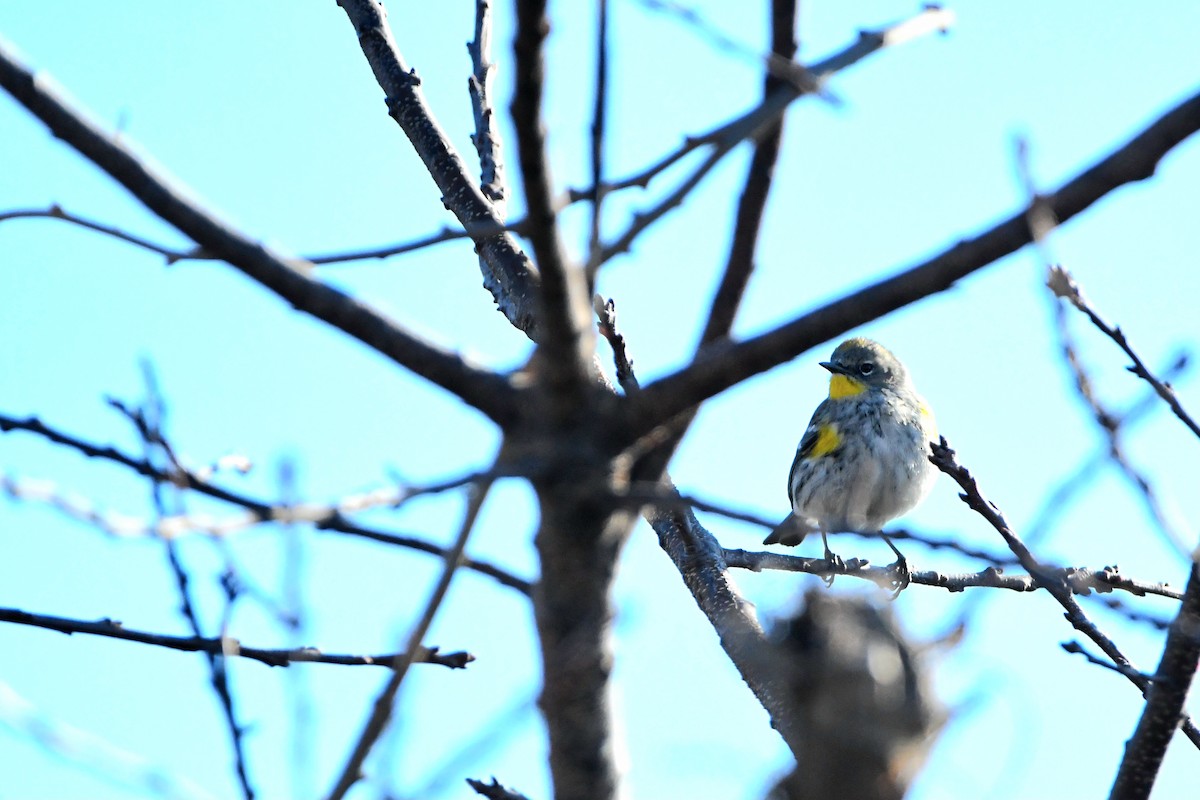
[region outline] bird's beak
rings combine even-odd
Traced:
[[[819,362],[819,365],[834,374],[842,374],[846,375],[850,374],[846,368],[833,362]]]

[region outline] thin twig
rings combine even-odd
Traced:
[[[1200,426],[1184,409],[1172,387],[1156,378],[1129,343],[1119,326],[1110,326],[1094,309],[1084,296],[1081,289],[1071,274],[1062,266],[1053,266],[1046,284],[1055,295],[1069,302],[1088,317],[1095,326],[1118,345],[1134,363],[1127,369],[1150,384],[1161,398],[1166,402],[1173,412],[1196,436],[1200,437]]]
[[[752,571],[773,570],[805,573],[823,577],[842,575],[868,580],[893,590],[897,573],[892,566],[875,567],[867,560],[858,558],[848,559],[841,565],[827,560],[766,551],[750,551],[726,548],[723,552],[728,566]],[[1111,568],[1101,569],[1044,567],[1043,572],[1060,580],[1075,594],[1085,596],[1097,592],[1111,592],[1119,588],[1136,596],[1155,595],[1179,600],[1181,593],[1162,584],[1137,581],[1121,575]],[[972,587],[986,587],[1022,592],[1031,592],[1041,588],[1042,577],[1025,574],[1007,574],[1000,568],[991,566],[977,572],[948,573],[937,570],[910,570],[911,583],[959,592]]]
[[[782,82],[790,83],[805,91],[810,91],[814,88],[820,89],[814,76],[792,61],[793,53],[783,53],[774,48],[765,53],[734,39],[695,9],[678,2],[663,0],[637,0],[647,9],[672,16],[708,42],[718,51],[760,62],[770,79],[777,83]],[[952,12],[944,12],[931,6],[927,8],[940,12],[944,21],[940,27],[944,30],[953,20]],[[786,18],[794,21],[795,15],[793,10]],[[794,9],[795,3],[788,0],[783,5],[791,5]],[[826,95],[832,102],[837,99]]]
[[[1172,522],[1165,503],[1149,477],[1135,466],[1126,452],[1121,439],[1121,427],[1116,414],[1107,408],[1097,396],[1090,378],[1081,361],[1068,325],[1065,301],[1054,295],[1052,302],[1059,345],[1066,367],[1072,376],[1077,395],[1091,414],[1107,444],[1108,461],[1113,464],[1142,499],[1156,530],[1169,546],[1184,558],[1188,558],[1190,550]],[[1055,268],[1047,264],[1048,270],[1052,272]]]
[[[507,788],[501,784],[493,777],[490,784],[470,778],[465,779],[469,786],[481,795],[489,800],[530,800],[527,796],[517,791]]]
[[[604,144],[606,140],[606,114],[608,91],[608,0],[598,0],[597,45],[597,59],[593,95],[593,109],[590,144],[590,161],[593,192],[591,199],[591,211],[586,268],[590,285],[594,286],[595,273],[599,266],[602,249],[601,208],[605,193],[604,186]]]
[[[218,521],[195,516],[178,520],[161,520],[154,526],[138,518],[103,513],[85,498],[63,493],[54,483],[22,481],[10,476],[0,476],[0,488],[14,497],[49,504],[70,516],[115,536],[175,536],[190,529],[215,534],[260,522],[309,523],[319,530],[355,536],[444,558],[445,548],[420,537],[385,531],[353,522],[345,514],[380,505],[396,505],[412,498],[457,488],[488,477],[502,477],[500,472],[475,472],[422,486],[401,486],[348,497],[337,503],[282,505],[217,486],[200,477],[199,473],[180,467],[170,472],[162,471],[144,459],[138,459],[108,446],[97,445],[48,426],[37,417],[20,419],[0,414],[0,432],[22,430],[75,450],[90,458],[98,458],[122,465],[143,476],[163,482],[178,482],[181,487],[245,509],[247,517]],[[462,566],[485,575],[528,596],[532,591],[531,582],[489,562],[468,558]]]
[[[365,248],[305,256],[305,260],[316,266],[330,266],[364,260],[383,259],[416,251],[444,243],[471,239],[484,234],[489,230],[497,234],[507,232],[519,232],[524,229],[525,223],[523,219],[510,224],[497,225],[490,229],[480,226],[469,232],[459,228],[444,227],[438,232],[408,241],[372,248]]]
[[[722,276],[710,305],[707,321],[701,336],[700,347],[728,336],[755,265],[755,256],[765,208],[771,189],[783,131],[783,118],[781,117],[764,131],[760,139],[756,142],[737,208],[733,237]],[[797,48],[794,31],[797,11],[797,0],[772,0],[771,55],[790,63]],[[764,80],[763,94],[766,98],[779,89],[782,79],[769,72]]]
[[[1070,585],[1036,559],[1011,527],[998,507],[983,496],[975,480],[968,470],[957,463],[954,452],[943,437],[939,443],[934,445],[930,461],[963,488],[961,499],[973,510],[982,516],[1000,534],[1011,551],[1020,559],[1023,566],[1029,573],[1064,609],[1067,620],[1094,643],[1116,664],[1136,670],[1134,666],[1109,637],[1105,634],[1088,618],[1074,598]],[[1196,746],[1200,747],[1200,732],[1189,718],[1184,718],[1183,728],[1187,736]],[[1152,685],[1147,681],[1130,677],[1131,680],[1144,695]]]
[[[491,43],[492,25],[491,0],[476,0],[474,38],[467,46],[472,65],[472,76],[467,80],[475,123],[475,132],[471,138],[479,157],[481,172],[480,187],[485,197],[491,201],[499,218],[504,219],[507,199],[507,193],[499,130],[495,123],[495,117],[491,96],[496,65],[491,61]]]
[[[901,43],[922,34],[943,30],[953,22],[953,15],[938,8],[927,8],[908,20],[878,31],[861,32],[857,41],[840,52],[806,68],[795,64],[795,72],[785,80],[754,109],[703,135],[690,137],[675,151],[636,175],[613,184],[608,191],[635,186],[645,186],[655,177],[697,149],[711,147],[711,153],[671,192],[651,207],[635,214],[627,229],[604,247],[597,266],[630,249],[635,239],[658,220],[678,206],[721,160],[744,140],[756,140],[767,132],[781,117],[793,101],[808,94],[819,93],[822,82],[831,75],[886,47]],[[585,196],[590,196],[595,190],[590,188]]]
[[[1094,655],[1088,651],[1077,641],[1073,640],[1059,644],[1068,653],[1080,655],[1093,664],[1112,671],[1131,679],[1151,681],[1155,680],[1155,676],[1148,675],[1126,666],[1116,664],[1108,660]]]
[[[388,245],[301,256],[301,260],[316,266],[330,266],[364,260],[376,260],[409,253],[444,243],[469,239],[490,233],[521,233],[527,228],[526,220],[522,220],[490,227],[481,224],[468,232],[460,228],[444,227],[438,232],[415,239]],[[198,248],[178,249],[123,230],[118,227],[66,211],[56,203],[44,209],[16,209],[0,213],[0,222],[11,219],[49,219],[61,221],[117,239],[163,256],[168,264],[191,260],[218,260],[218,256]]]
[[[274,667],[286,667],[299,663],[314,663],[355,666],[371,665],[391,668],[403,654],[352,655],[326,653],[315,647],[270,649],[245,646],[233,637],[172,636],[128,628],[123,623],[107,618],[91,621],[34,613],[14,608],[0,607],[0,621],[52,630],[67,634],[86,634],[134,642],[186,652],[199,652],[222,657],[242,657]],[[470,653],[462,652],[441,653],[437,647],[421,647],[412,660],[416,663],[426,663],[457,669],[463,668],[475,658]]]
[[[1110,460],[1110,450],[1108,446],[1102,446],[1081,462],[1071,474],[1061,480],[1053,490],[1049,491],[1028,527],[1025,541],[1031,545],[1040,542],[1050,530],[1057,516],[1064,512],[1072,498],[1093,482],[1094,477]],[[1159,399],[1157,394],[1151,387],[1144,396],[1123,411],[1112,414],[1112,421],[1117,431],[1127,431],[1131,426],[1140,421],[1152,410],[1158,407]],[[1184,352],[1179,354],[1163,372],[1163,379],[1168,382],[1174,381],[1185,373],[1190,363],[1190,355]]]
[[[388,725],[396,696],[431,625],[446,596],[453,576],[460,564],[467,541],[478,517],[479,512],[493,483],[489,480],[472,486],[468,497],[465,515],[454,543],[446,554],[441,575],[409,637],[405,653],[393,662],[393,674],[375,702],[371,713],[329,796],[329,800],[340,800],[360,778],[363,765],[372,748]]]
[[[181,462],[165,435],[166,406],[151,364],[144,360],[141,365],[147,394],[140,406],[135,407],[114,398],[109,399],[109,404],[127,418],[134,427],[143,444],[143,458],[147,464],[157,464],[156,473],[172,474],[181,469]],[[249,778],[249,764],[243,737],[246,730],[238,721],[234,697],[223,651],[201,650],[207,658],[211,686],[220,704],[229,734],[234,756],[234,765],[243,796],[248,800],[254,800],[256,793]],[[196,640],[204,638],[192,586],[191,576],[184,564],[175,541],[169,538],[163,540],[168,563],[178,591],[181,613]],[[159,521],[168,516],[167,503],[167,490],[175,487],[174,481],[166,481],[150,476],[152,504]],[[229,619],[229,609],[237,599],[237,581],[223,581],[226,600],[225,621]],[[174,516],[182,513],[182,500],[177,492],[172,494]],[[226,637],[224,623],[219,630],[218,642]]]
[[[598,294],[593,297],[593,306],[597,317],[599,334],[604,337],[612,350],[616,375],[619,384],[627,395],[636,391],[639,387],[632,360],[628,353],[625,339],[617,327],[617,313],[613,299],[605,300]]]
[[[1134,466],[1124,450],[1119,435],[1120,426],[1113,412],[1106,408],[1096,394],[1092,382],[1079,357],[1067,323],[1064,298],[1058,295],[1058,290],[1064,287],[1073,288],[1081,301],[1082,297],[1067,275],[1065,279],[1057,273],[1050,247],[1049,236],[1058,223],[1046,196],[1039,193],[1030,163],[1030,143],[1023,136],[1016,141],[1015,154],[1016,170],[1028,198],[1027,219],[1033,243],[1048,273],[1047,285],[1052,291],[1052,302],[1059,348],[1078,395],[1108,442],[1108,460],[1114,464],[1142,499],[1159,533],[1181,556],[1188,557],[1188,548],[1169,520],[1165,505],[1148,477]]]
[[[1093,601],[1102,605],[1109,610],[1131,621],[1148,626],[1160,631],[1167,631],[1170,626],[1170,620],[1159,616],[1141,611],[1130,607],[1119,599],[1115,597],[1095,597]],[[1179,599],[1182,599],[1182,592],[1179,592]]]
[[[0,213],[0,223],[14,219],[46,219],[57,220],[105,235],[164,256],[168,265],[183,260],[203,260],[215,258],[198,248],[180,249],[169,247],[146,238],[123,230],[115,226],[68,212],[56,203],[44,209],[15,209]]]

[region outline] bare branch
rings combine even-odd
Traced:
[[[337,328],[464,400],[498,422],[509,421],[517,410],[515,389],[501,376],[467,363],[463,358],[425,342],[366,305],[311,277],[311,265],[286,258],[245,236],[190,199],[190,193],[135,154],[118,136],[110,135],[69,105],[44,76],[38,78],[0,42],[0,85],[63,140],[115,179],[154,213],[196,242],[201,248],[243,272],[297,308]]]
[[[803,734],[784,666],[774,656],[751,604],[740,595],[729,573],[724,550],[716,540],[697,520],[690,510],[665,510],[652,506],[643,512],[658,537],[659,543],[675,565],[698,606],[719,636],[721,645],[743,679],[767,712],[773,728],[778,731],[793,753],[800,753]]]
[[[889,589],[894,588],[895,571],[889,567],[873,567],[868,560],[854,558],[841,565],[826,560],[765,551],[751,551],[724,548],[726,566],[759,572],[765,569],[806,573],[823,577],[843,575],[865,579]],[[1156,595],[1178,600],[1182,596],[1180,592],[1163,584],[1140,581],[1121,575],[1115,567],[1106,567],[1100,570],[1084,568],[1046,566],[1042,572],[1062,582],[1076,596],[1124,590],[1136,596]],[[958,592],[970,587],[989,587],[1024,592],[1040,589],[1040,578],[1032,575],[1006,574],[998,567],[989,567],[976,573],[946,573],[936,570],[911,571],[911,583],[947,589],[952,592]],[[915,541],[934,548],[943,547],[962,551],[962,547],[956,543],[933,540],[904,531],[884,533],[890,538]],[[967,550],[967,554],[986,558],[989,554]]]
[[[495,66],[491,61],[491,43],[492,25],[491,0],[476,0],[476,8],[474,38],[467,46],[473,69],[468,85],[476,131],[472,138],[479,157],[481,170],[481,189],[484,196],[491,201],[498,217],[504,219],[507,194],[499,130],[496,125],[491,95]]]
[[[1112,671],[1131,679],[1151,681],[1155,680],[1155,676],[1147,675],[1129,667],[1115,664],[1108,660],[1094,655],[1086,650],[1080,642],[1072,640],[1061,644],[1062,649],[1066,652],[1083,656],[1086,660],[1095,665]]]
[[[460,565],[467,541],[492,485],[490,480],[472,487],[463,521],[453,546],[446,553],[441,574],[421,615],[410,634],[406,650],[393,661],[393,675],[375,701],[371,714],[329,796],[329,800],[340,800],[361,777],[362,767],[371,750],[388,725],[396,696],[416,655],[422,651],[422,642],[445,598],[455,572]]]
[[[110,397],[108,402],[131,422],[142,442],[144,459],[148,463],[160,462],[157,472],[171,472],[181,469],[180,460],[165,435],[166,404],[159,390],[156,374],[148,361],[141,363],[146,391],[145,399],[136,407]],[[249,761],[244,743],[245,728],[238,720],[237,710],[224,654],[220,652],[200,651],[205,653],[209,672],[209,682],[219,702],[229,734],[234,757],[234,767],[244,798],[254,800],[256,793],[250,781]],[[191,577],[181,558],[174,539],[163,539],[168,564],[179,596],[179,610],[195,638],[202,638],[203,634]],[[152,505],[159,520],[167,516],[167,490],[173,484],[150,477]],[[222,580],[226,610],[219,628],[222,638],[229,619],[229,610],[237,598],[238,590],[235,580]],[[178,493],[173,493],[172,497],[174,513],[181,513],[183,505]]]
[[[716,50],[761,62],[768,76],[775,83],[786,81],[802,91],[821,91],[812,73],[792,61],[794,50],[785,53],[774,47],[765,54],[733,38],[694,9],[680,3],[663,0],[637,0],[647,9],[671,15],[713,46]],[[790,28],[795,22],[795,4],[788,0],[779,4],[772,0],[772,8],[776,21],[786,17]],[[947,26],[952,20],[954,15],[943,12]],[[787,14],[787,6],[791,6],[791,12]],[[782,10],[783,16],[777,16]]]
[[[479,794],[491,800],[530,800],[527,796],[502,785],[493,777],[490,784],[486,784],[481,781],[468,778],[465,782]]]
[[[707,321],[701,336],[701,346],[725,337],[731,332],[735,316],[755,265],[754,260],[765,207],[769,195],[782,137],[783,121],[782,116],[766,129],[756,143],[737,209],[733,238],[722,277],[711,303]],[[772,0],[772,54],[790,62],[797,48],[794,31],[797,8],[796,0]],[[764,82],[764,96],[768,97],[780,87],[781,79],[769,73]]]
[[[1032,240],[1024,209],[982,234],[957,245],[927,261],[831,303],[767,333],[729,345],[709,348],[689,365],[646,386],[629,404],[633,419],[629,432],[641,436],[683,411],[749,377],[778,366],[822,342],[922,298],[949,288],[958,280],[1010,254]],[[1150,177],[1165,154],[1200,128],[1200,94],[1195,94],[1162,116],[1126,144],[1049,195],[1047,200],[1057,219],[1065,222],[1122,185]]]
[[[593,95],[593,110],[590,145],[593,195],[589,198],[592,206],[588,242],[586,269],[590,286],[594,286],[596,272],[599,266],[602,249],[602,219],[601,210],[604,197],[604,146],[607,131],[608,69],[609,54],[608,47],[608,0],[598,0],[598,16],[596,37],[597,59]]]
[[[456,229],[446,226],[440,231],[414,240],[373,248],[366,248],[306,256],[306,260],[316,266],[328,266],[369,259],[381,259],[416,251],[447,242],[459,241],[481,235],[478,228],[473,234],[461,229]],[[512,224],[496,226],[490,230],[495,233],[518,232],[523,228],[524,220]]]
[[[762,221],[782,138],[783,120],[782,115],[765,128],[756,143],[737,209],[733,237],[723,274],[710,306],[709,314],[698,345],[698,350],[728,336],[751,276]],[[661,442],[651,447],[635,466],[635,477],[640,480],[656,479],[663,473],[695,417],[696,408],[681,415],[658,432]],[[796,49],[795,30],[797,7],[795,0],[771,0],[771,55],[790,64]],[[764,81],[763,95],[767,99],[782,88],[784,79],[769,71]]]
[[[1153,680],[1150,684],[1142,716],[1126,748],[1122,763],[1110,794],[1110,800],[1139,800],[1149,797],[1168,745],[1176,730],[1182,726],[1193,743],[1200,747],[1200,742],[1195,735],[1195,728],[1183,710],[1191,684],[1200,665],[1200,566],[1193,561],[1182,605],[1168,632],[1166,644]]]
[[[183,249],[173,248],[104,223],[69,212],[55,204],[43,209],[17,209],[0,213],[0,222],[12,219],[49,219],[61,221],[112,237],[165,257],[168,264],[189,260],[218,260],[218,257],[199,248]],[[303,256],[300,260],[316,266],[330,266],[363,260],[381,259],[416,251],[440,244],[472,238],[472,234],[460,229],[443,227],[441,231],[413,240],[382,246]],[[526,227],[525,219],[492,227],[481,225],[474,230],[475,236],[491,233],[497,234],[506,232],[521,233]]]
[[[1119,599],[1115,597],[1096,597],[1095,601],[1111,611],[1133,622],[1146,625],[1157,630],[1165,632],[1170,628],[1170,621],[1159,616],[1141,611],[1130,607]],[[1176,592],[1176,599],[1182,600],[1183,592]]]
[[[1029,525],[1025,539],[1031,545],[1040,541],[1049,531],[1057,518],[1065,509],[1072,498],[1093,480],[1096,473],[1110,461],[1110,449],[1107,445],[1101,447],[1078,465],[1074,472],[1066,477],[1051,491],[1047,493],[1038,511]],[[1112,421],[1117,433],[1126,429],[1141,419],[1158,406],[1159,398],[1151,388],[1147,394],[1120,413],[1112,414]],[[1190,363],[1190,356],[1182,351],[1163,372],[1163,379],[1169,383],[1184,374]]]
[[[1170,519],[1166,504],[1149,477],[1135,466],[1126,452],[1120,437],[1120,423],[1116,414],[1108,409],[1097,396],[1090,378],[1079,357],[1067,323],[1065,305],[1062,298],[1057,297],[1052,301],[1059,344],[1065,365],[1072,376],[1077,395],[1088,410],[1107,442],[1108,461],[1114,464],[1141,498],[1158,532],[1168,545],[1184,558],[1188,558],[1190,550]],[[1056,280],[1053,276],[1061,269],[1047,264],[1052,285]]]
[[[613,352],[617,380],[626,394],[637,391],[639,387],[632,360],[628,354],[624,337],[617,328],[617,317],[615,302],[611,299],[605,300],[598,294],[593,297],[593,305],[597,318],[599,332],[609,344]]]
[[[63,493],[54,484],[22,482],[11,476],[0,479],[0,488],[22,499],[51,504],[68,515],[116,536],[177,536],[190,529],[215,534],[261,522],[309,523],[318,530],[346,534],[419,551],[444,558],[446,549],[421,537],[393,533],[351,522],[345,514],[386,503],[395,506],[412,498],[457,488],[479,480],[501,476],[500,472],[474,473],[419,487],[403,486],[350,497],[331,505],[309,504],[282,505],[214,485],[195,472],[181,467],[168,472],[159,469],[144,459],[138,459],[108,446],[96,445],[47,426],[36,417],[18,419],[0,414],[0,432],[23,430],[76,450],[89,458],[98,458],[125,466],[136,473],[160,482],[168,482],[244,509],[248,512],[245,517],[218,521],[196,516],[147,522],[141,519],[101,513],[89,500]],[[533,591],[529,581],[489,562],[466,557],[463,567],[485,575],[528,596]]]
[[[1090,639],[1116,664],[1140,672],[1107,636],[1086,616],[1073,597],[1070,586],[1037,560],[1009,525],[998,507],[983,496],[970,472],[956,462],[954,452],[943,437],[939,444],[933,445],[932,463],[954,480],[964,490],[960,497],[973,510],[982,516],[999,533],[1030,575],[1064,608],[1067,620],[1078,630]],[[1200,748],[1200,732],[1188,717],[1183,717],[1183,729],[1193,743]],[[1189,581],[1188,592],[1195,586],[1196,597],[1191,602],[1200,602],[1200,581],[1195,580],[1196,567],[1193,563],[1193,580]],[[1152,685],[1145,679],[1129,678],[1145,695]],[[1187,608],[1188,595],[1185,591],[1184,603]]]
[[[562,244],[548,163],[541,107],[544,87],[543,43],[549,31],[545,0],[517,0],[516,38],[513,46],[516,78],[511,110],[517,141],[521,178],[527,207],[528,235],[541,277],[539,303],[538,375],[550,398],[548,412],[560,421],[575,416],[592,381],[588,373],[594,345],[594,334],[591,326],[590,299],[584,273],[567,259]]]
[[[125,627],[123,623],[107,618],[90,621],[27,612],[19,609],[0,607],[0,621],[52,630],[67,634],[86,634],[134,642],[186,652],[200,652],[215,656],[247,658],[273,667],[287,667],[297,663],[315,663],[345,665],[373,665],[391,668],[403,654],[362,655],[330,654],[313,647],[282,649],[268,649],[245,646],[233,637],[206,638],[201,636],[177,636],[147,632]],[[466,652],[440,653],[437,647],[422,647],[413,657],[414,663],[425,663],[460,669],[474,660],[474,656]]]
[[[468,173],[462,160],[434,117],[419,89],[420,79],[403,61],[386,22],[386,10],[382,2],[371,0],[338,0],[356,32],[358,42],[386,98],[389,113],[401,127],[441,192],[441,199],[475,241],[484,269],[484,285],[493,296],[500,310],[512,324],[535,340],[539,340],[536,304],[538,274],[510,235],[495,232],[504,222]]]
[[[670,193],[650,208],[636,214],[627,229],[604,248],[595,267],[628,250],[637,237],[667,213],[680,205],[686,197],[728,153],[743,141],[759,139],[780,119],[790,104],[801,96],[819,92],[822,81],[834,73],[854,64],[880,49],[909,40],[922,32],[941,30],[953,21],[953,15],[936,8],[927,8],[912,19],[879,31],[861,33],[857,41],[839,53],[807,68],[791,63],[789,74],[756,108],[705,134],[687,138],[681,147],[638,174],[607,187],[608,192],[632,186],[645,186],[655,177],[695,150],[711,145],[712,151],[702,163]],[[596,189],[590,189],[578,194],[590,198]],[[901,30],[903,35],[892,35],[892,30]]]
[[[120,240],[138,247],[164,256],[168,264],[187,259],[209,259],[214,258],[196,247],[186,250],[172,248],[152,241],[144,237],[129,233],[113,226],[68,212],[56,203],[44,209],[16,209],[0,213],[0,222],[15,219],[45,219],[58,220]]]
[[[1129,343],[1120,328],[1108,325],[1086,299],[1072,275],[1064,267],[1054,265],[1051,269],[1047,284],[1055,295],[1069,302],[1086,315],[1098,329],[1111,339],[1123,350],[1133,363],[1128,370],[1149,383],[1175,414],[1196,436],[1200,437],[1200,426],[1182,407],[1172,387],[1162,382],[1152,374]]]

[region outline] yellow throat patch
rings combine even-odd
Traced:
[[[856,379],[846,375],[838,373],[831,375],[829,391],[829,399],[836,400],[859,395],[866,390],[866,385],[862,382]]]

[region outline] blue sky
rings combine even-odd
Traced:
[[[839,106],[808,100],[793,107],[739,336],[761,332],[931,255],[1011,214],[1024,200],[1013,157],[1016,136],[1029,140],[1034,178],[1047,189],[1093,163],[1195,88],[1195,4],[961,3],[955,30],[876,55],[831,81]],[[169,406],[167,430],[188,463],[201,465],[235,451],[257,466],[230,486],[278,498],[280,464],[294,462],[300,494],[322,503],[387,484],[393,474],[417,484],[487,467],[499,442],[486,420],[217,263],[176,263],[55,221],[19,220],[0,223],[0,414],[31,415],[85,438],[137,453],[138,440],[104,397],[137,401],[144,393],[139,362],[152,361]],[[128,138],[240,229],[289,253],[308,254],[415,239],[450,223],[427,174],[390,118],[345,18],[334,3],[86,4],[0,4],[0,33],[108,127]],[[1034,519],[1047,493],[1100,443],[1059,360],[1040,260],[1025,250],[924,301],[860,329],[901,355],[963,460],[1020,531]],[[1141,707],[1126,681],[1060,651],[1059,642],[1077,638],[1048,596],[988,594],[958,650],[937,660],[935,686],[953,715],[914,792],[914,798],[1092,796],[1106,792]],[[788,756],[644,525],[624,553],[618,583],[616,696],[632,797],[757,797]],[[201,657],[3,624],[0,681],[44,718],[87,731],[221,797],[235,794],[226,735]],[[1200,185],[1200,147],[1190,140],[1167,157],[1154,179],[1116,193],[1053,235],[1050,248],[1154,367],[1197,343],[1195,186]],[[482,577],[461,573],[428,641],[479,656],[465,672],[419,667],[404,690],[399,734],[369,766],[383,784],[414,792],[464,737],[536,692],[538,655],[526,600]],[[719,51],[676,18],[613,0],[610,174],[624,176],[751,105],[761,82],[755,60]],[[0,605],[184,634],[161,542],[112,540],[41,505],[0,500]],[[231,536],[227,550],[245,580],[276,597],[284,590],[286,541],[298,542],[308,625],[300,641],[331,651],[373,652],[398,647],[439,569],[432,558],[323,533],[264,529]],[[739,149],[683,205],[601,273],[644,383],[688,361],[723,261],[747,152]],[[683,491],[770,517],[785,513],[784,479],[802,429],[823,392],[827,344],[706,404],[671,469]],[[385,676],[371,669],[315,665],[286,672],[249,662],[230,665],[255,783],[264,797],[316,797],[327,791]],[[319,274],[432,339],[503,370],[523,363],[529,344],[492,308],[469,245],[456,242],[401,259],[325,268]],[[0,211],[53,204],[177,246],[187,244],[6,97],[0,98]],[[1187,568],[1146,522],[1138,497],[1109,470],[1076,501],[1038,552],[1047,559],[1181,584]],[[474,2],[389,5],[394,34],[443,126],[472,164],[466,79]],[[593,11],[553,3],[546,118],[558,186],[586,184]],[[120,471],[18,433],[0,436],[0,470],[25,480],[48,480],[115,513],[147,516],[149,487]],[[52,755],[22,728],[0,722],[0,769],[11,797],[137,797],[139,793]],[[1195,546],[1194,439],[1161,409],[1130,433],[1128,451],[1176,508],[1184,540]],[[533,506],[527,488],[509,480],[490,498],[469,550],[531,577]],[[499,780],[547,798],[543,731],[531,706],[463,774]],[[816,60],[916,6],[885,2],[803,4],[801,59]],[[996,550],[1001,543],[943,479],[906,524]],[[1120,407],[1145,393],[1114,346],[1074,316],[1071,323],[1101,396]],[[383,527],[449,542],[464,498],[451,493],[366,517]],[[223,549],[198,535],[180,542],[210,634],[220,620]],[[935,639],[957,615],[964,597],[914,586],[895,605],[916,640]],[[712,25],[757,50],[765,40],[765,12],[744,4],[695,3]],[[1157,664],[1160,637],[1090,602],[1084,606],[1146,672]],[[764,616],[788,607],[808,580],[794,574],[735,575]],[[293,643],[263,608],[246,599],[234,608],[231,634],[260,647]],[[1181,738],[1170,749],[1156,797],[1188,797],[1200,758]],[[706,514],[702,519],[727,547],[755,547],[762,531]],[[668,181],[614,200],[610,235],[669,186]],[[495,52],[505,98],[511,78],[509,4],[498,4]],[[294,694],[307,686],[315,697],[298,773]],[[913,566],[968,567],[913,544]],[[582,208],[566,215],[575,254],[584,247]],[[1200,410],[1200,390],[1190,377],[1178,386],[1184,405]],[[887,551],[854,541],[841,550],[882,561]],[[459,778],[424,797],[470,797]],[[189,500],[190,512],[229,515],[230,509]],[[1171,605],[1149,601],[1137,606],[1167,617]],[[839,580],[836,591],[868,590]]]

